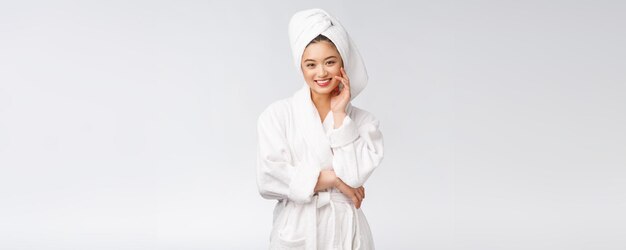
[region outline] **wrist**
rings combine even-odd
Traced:
[[[333,187],[335,188],[339,188],[342,182],[340,178],[335,176],[334,182],[333,183]]]
[[[333,110],[333,115],[336,117],[341,116],[345,116],[346,114],[345,110],[341,109],[343,110]]]
[[[336,129],[342,126],[344,118],[346,117],[346,113],[344,112],[334,113],[333,111],[334,123],[334,128]]]

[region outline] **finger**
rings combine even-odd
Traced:
[[[343,84],[343,88],[344,90],[348,90],[349,92],[350,88],[350,84],[349,81],[344,78],[343,78],[340,76],[333,76],[337,79]]]
[[[352,199],[352,201],[355,205],[356,206],[358,204],[360,204],[360,201],[355,195]]]
[[[346,73],[344,68],[342,66],[341,68],[341,72],[343,77],[347,79],[349,82],[349,77],[347,75],[347,73]]]
[[[360,202],[356,196],[353,196],[355,197],[351,197],[353,198],[351,199],[353,203],[355,206],[356,207],[360,206]]]
[[[333,76],[341,82],[345,84],[346,81],[343,77],[339,76]]]
[[[338,79],[339,79],[344,83],[348,83],[349,85],[349,77],[348,79],[346,75],[340,75],[342,76],[336,75],[338,76],[333,76],[336,77]]]
[[[365,198],[365,191],[364,187],[361,187],[361,191],[363,195],[363,198]]]
[[[360,191],[361,190],[356,189],[355,191],[355,195],[358,199],[360,202],[363,198],[363,197]]]
[[[350,87],[350,83],[349,79],[342,77],[336,76],[343,80],[340,81],[344,84],[344,87],[348,88]]]

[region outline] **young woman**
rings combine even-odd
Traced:
[[[363,185],[383,158],[383,139],[378,127],[379,121],[368,112],[353,106],[351,102],[367,84],[367,73],[359,52],[345,30],[336,19],[322,9],[310,9],[295,13],[290,21],[289,32],[294,61],[306,84],[291,97],[274,102],[262,112],[258,119],[258,144],[257,181],[260,194],[265,198],[278,200],[274,212],[273,228],[270,238],[270,249],[374,249],[370,228],[360,207],[365,197]]]

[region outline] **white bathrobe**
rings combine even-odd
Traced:
[[[270,238],[270,249],[374,249],[371,233],[365,216],[348,198],[334,188],[321,192],[315,193],[314,188],[321,170],[333,169],[338,177],[348,185],[355,188],[362,186],[383,159],[383,137],[378,127],[379,121],[368,112],[348,104],[343,124],[335,130],[332,111],[327,115],[322,124],[318,112],[311,99],[309,85],[305,85],[291,97],[274,102],[262,112],[258,119],[258,145],[257,182],[260,194],[265,198],[278,200],[274,212],[273,227]],[[318,34],[326,34],[337,46],[344,61],[344,67],[351,81],[352,99],[364,88],[367,80],[366,71],[356,48],[338,22],[322,10],[314,9],[297,13],[292,19],[290,26],[290,34],[298,33],[303,42],[292,37],[292,46],[296,54],[301,54],[304,47],[297,44],[309,41]],[[297,27],[296,22],[314,24],[315,29]],[[341,28],[340,32],[334,31],[330,33],[325,31]],[[319,25],[320,21],[325,23],[326,27]],[[342,40],[332,34],[340,34]],[[295,60],[299,61],[300,57],[295,56]],[[302,35],[302,28],[307,35]]]
[[[270,239],[272,249],[373,249],[373,242],[368,224],[361,210],[355,208],[354,204],[336,189],[314,195],[314,189],[321,169],[333,169],[338,177],[348,185],[355,188],[362,186],[383,158],[383,137],[378,127],[379,121],[368,112],[350,105],[341,127],[334,129],[334,119],[331,111],[322,124],[319,120],[319,115],[311,100],[308,86],[305,86],[293,96],[273,103],[258,118],[258,145],[257,182],[260,193],[264,198],[280,200],[275,206],[273,228]]]

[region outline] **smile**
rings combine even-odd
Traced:
[[[314,80],[319,86],[324,87],[329,85],[331,81],[330,77],[329,79],[319,80]]]

